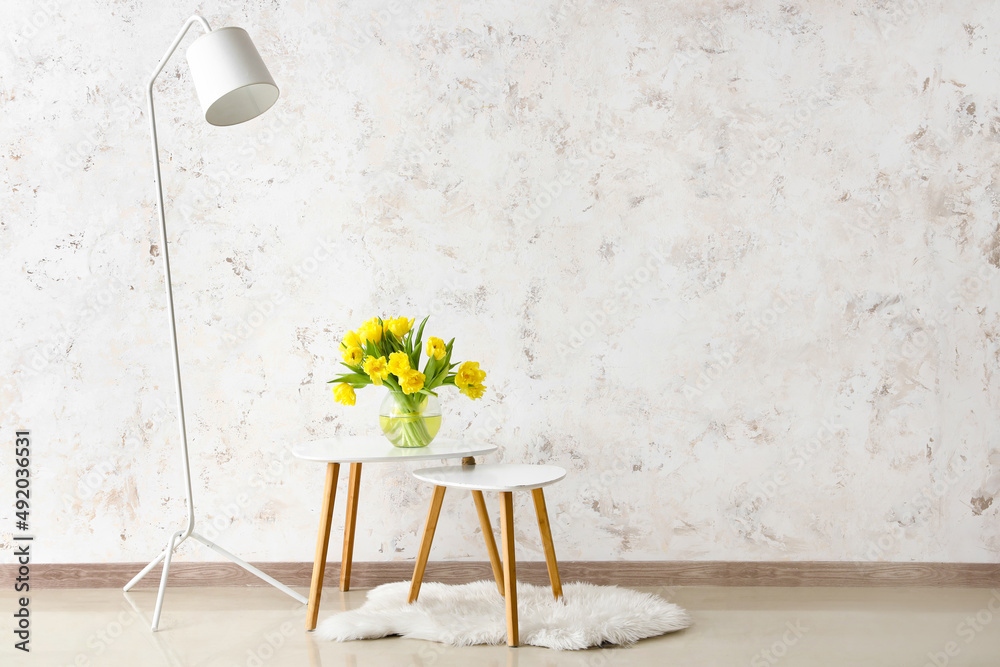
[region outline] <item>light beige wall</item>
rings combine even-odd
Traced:
[[[375,314],[432,315],[430,334],[457,338],[456,357],[481,361],[490,391],[480,403],[446,393],[446,433],[486,435],[502,447],[496,460],[557,463],[571,472],[548,496],[562,559],[668,559],[997,561],[1000,556],[1000,416],[997,156],[1000,136],[1000,6],[983,2],[620,3],[354,2],[75,3],[9,3],[0,60],[0,144],[6,184],[0,215],[0,297],[4,315],[0,402],[8,441],[15,426],[31,428],[35,439],[34,521],[39,561],[142,561],[155,555],[184,514],[143,82],[187,15],[199,9],[213,25],[239,24],[250,31],[283,91],[276,109],[247,125],[215,129],[202,122],[182,54],[169,64],[156,90],[197,501],[206,533],[250,560],[311,560],[323,470],[290,460],[289,446],[304,439],[373,431],[378,395],[369,389],[351,410],[334,404],[325,381],[336,373],[342,331]],[[364,472],[357,560],[410,559],[429,494],[402,466],[372,466]],[[434,558],[484,558],[471,501],[453,493],[435,544]],[[537,532],[522,497],[518,537],[527,557],[539,557]],[[189,544],[180,558],[212,559]]]

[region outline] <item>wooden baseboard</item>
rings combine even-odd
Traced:
[[[865,586],[1000,587],[1000,564],[940,563],[800,562],[652,561],[561,561],[559,567],[564,582],[583,581],[601,585],[648,586]],[[33,588],[104,588],[121,587],[143,567],[145,563],[83,563],[79,564],[32,564],[29,581]],[[170,586],[253,586],[266,584],[234,564],[221,562],[176,562],[171,565]],[[412,561],[354,563],[352,569],[352,588],[369,588],[386,582],[410,580],[413,568]],[[431,562],[427,566],[425,580],[456,584],[493,578],[490,564],[485,561]],[[312,564],[303,562],[255,563],[259,568],[290,586],[309,587]],[[544,562],[517,562],[518,580],[545,585],[548,581]],[[0,589],[11,590],[17,573],[17,565],[0,564]],[[137,588],[156,588],[161,568],[157,567],[138,584]],[[339,579],[339,563],[329,563],[326,574],[327,586],[336,586]]]

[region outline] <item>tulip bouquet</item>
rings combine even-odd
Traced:
[[[441,338],[429,337],[426,343],[426,362],[420,371],[423,332],[428,318],[424,318],[417,329],[413,330],[414,319],[401,317],[384,320],[374,316],[356,330],[347,332],[340,346],[344,365],[349,371],[331,381],[336,402],[353,407],[356,401],[355,389],[368,385],[386,386],[390,392],[380,411],[380,421],[383,431],[394,445],[404,447],[420,447],[430,443],[440,427],[440,414],[428,413],[429,403],[437,406],[435,389],[442,386],[455,386],[463,394],[474,400],[482,396],[486,388],[483,382],[487,373],[479,369],[478,362],[467,361],[460,364],[451,362],[454,339],[446,344]]]

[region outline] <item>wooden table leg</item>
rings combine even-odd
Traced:
[[[552,537],[542,488],[535,488],[532,492],[547,568],[554,597],[558,598],[562,596],[561,582]]]
[[[328,463],[324,493],[320,516],[320,520],[310,592],[307,610],[306,630],[311,631],[316,627],[322,590],[331,525],[340,465],[339,463]]]
[[[352,563],[358,501],[362,464],[358,462],[353,462],[350,467],[343,551],[341,563],[340,586],[340,591],[348,591],[350,587],[351,569]]]
[[[516,574],[514,540],[514,524],[512,492],[500,492],[500,501],[501,531],[503,555],[503,575],[505,591],[506,613],[508,640],[507,645],[514,647],[519,646],[519,634],[516,589]]]
[[[502,569],[500,558],[498,553],[494,535],[482,491],[477,490],[473,490],[472,494],[477,510],[478,515],[485,541],[491,565],[500,595],[504,596],[504,589]]]
[[[412,603],[417,600],[434,535],[446,488],[442,486],[435,486],[431,504],[427,517],[412,580],[408,599],[408,603]]]

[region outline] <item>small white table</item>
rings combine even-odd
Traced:
[[[427,518],[407,602],[412,603],[417,600],[446,488],[453,487],[471,490],[476,501],[492,567],[500,595],[505,597],[506,615],[509,646],[518,646],[519,640],[516,587],[513,511],[512,492],[527,490],[532,492],[548,572],[554,596],[558,598],[562,596],[561,584],[542,487],[552,484],[564,478],[567,472],[558,466],[523,464],[475,464],[474,460],[459,466],[449,466],[421,469],[412,473],[417,479],[433,484],[435,488]],[[482,491],[495,491],[500,493],[501,533],[503,551],[502,568],[482,495]]]
[[[493,453],[498,448],[494,445],[454,439],[436,439],[423,448],[396,448],[382,436],[345,436],[302,443],[292,450],[296,458],[328,464],[307,614],[306,629],[312,630],[316,628],[325,569],[337,483],[341,463],[351,463],[350,471],[343,554],[341,562],[340,590],[349,591],[360,479],[363,463],[405,462],[463,458],[463,462],[474,462],[474,457]],[[477,506],[482,499],[480,494]]]

